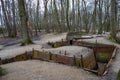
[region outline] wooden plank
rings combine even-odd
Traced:
[[[111,58],[115,58],[116,54],[116,52],[118,48],[116,47],[114,50],[112,55]]]
[[[38,59],[48,61],[52,60],[51,59],[51,52],[49,55],[49,52],[43,52],[45,51],[40,52],[36,50],[34,50],[33,57],[33,59]]]
[[[81,54],[81,67],[84,67],[83,56]]]
[[[51,60],[55,62],[56,62],[57,58],[57,54],[52,54],[51,56]]]
[[[106,65],[108,65],[103,63],[98,63],[99,67],[98,71],[98,75],[101,75],[102,76],[105,72],[107,69]]]
[[[70,57],[61,55],[57,55],[57,57],[56,62],[61,63],[68,65],[74,65],[74,61],[73,57]]]
[[[27,59],[32,59],[33,57],[33,51],[29,51],[28,53],[27,51]]]
[[[50,52],[46,52],[42,53],[41,59],[46,61],[50,61],[51,57],[50,59],[51,55],[48,53]]]
[[[22,61],[27,60],[27,54],[25,53],[20,55],[19,55],[14,58],[15,61]]]
[[[74,64],[78,67],[81,67],[81,59],[80,58],[76,58],[75,61],[76,64]]]
[[[36,50],[34,50],[33,53],[33,59],[40,59],[40,52]]]

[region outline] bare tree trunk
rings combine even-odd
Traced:
[[[9,38],[10,37],[12,37],[12,33],[8,19],[7,14],[5,8],[4,2],[5,1],[1,0],[1,4],[3,12],[5,18],[5,22],[7,29]]]
[[[86,33],[90,32],[89,31],[88,23],[89,23],[88,15],[87,11],[86,4],[85,0],[82,0],[84,6],[83,11],[84,11],[83,18],[84,23],[85,27],[84,25]]]
[[[99,9],[98,13],[99,19],[99,25],[98,34],[101,34],[103,30],[102,21],[102,10],[103,6],[102,8],[103,4],[103,0],[99,0]]]
[[[75,26],[76,28],[75,21],[75,4],[74,0],[72,0],[72,29],[76,30],[74,29],[76,29]]]
[[[38,33],[37,29],[39,25],[38,26],[39,20],[39,0],[37,0],[37,4],[36,13],[36,19],[35,32],[36,37],[38,35],[37,31]]]
[[[104,27],[104,31],[108,31],[106,32],[110,31],[110,13],[109,12],[110,4],[109,2],[108,4],[109,0],[105,0],[104,3],[105,12],[104,19],[104,24],[103,22]]]
[[[63,28],[63,32],[64,31],[66,30],[65,25],[65,9],[63,4],[64,2],[64,0],[61,0],[61,24]]]
[[[44,10],[45,8],[44,13],[44,27],[45,27],[47,32],[49,32],[49,29],[47,17],[48,11],[47,7],[48,3],[48,0],[43,0],[44,4]]]
[[[66,0],[66,24],[67,22],[68,31],[70,31],[71,30],[69,22],[69,0]]]
[[[22,36],[23,40],[22,38],[22,44],[20,45],[25,45],[33,43],[32,42],[29,36],[28,29],[28,24],[27,26],[28,19],[28,15],[25,8],[25,1],[23,0],[18,0],[19,16],[20,16],[21,26],[22,32]]]
[[[96,21],[97,16],[96,18],[97,12],[97,8],[98,0],[94,0],[95,4],[94,2],[94,9],[93,14],[92,18],[93,16],[92,22],[93,20],[92,28],[92,32],[93,34],[96,33],[97,27],[97,19]]]
[[[80,9],[81,11],[80,6],[80,0],[78,0],[78,18],[77,16],[78,20],[77,25],[78,23],[77,28],[78,26],[77,30],[79,31],[83,28],[80,27],[82,27],[81,22],[81,16]]]
[[[13,32],[13,37],[16,37],[17,35],[16,23],[15,18],[15,5],[14,0],[12,0],[12,7],[13,19],[13,30],[12,34]]]
[[[115,7],[116,9],[115,5],[116,7],[116,0],[111,0],[111,16],[110,21],[111,31],[111,35],[115,40],[116,38],[116,25],[117,27],[116,22],[116,12],[115,14],[116,10]]]
[[[56,1],[57,0],[54,0],[54,6],[55,16],[58,23],[58,26],[59,30],[57,29],[58,32],[61,32],[62,29],[61,26],[59,15],[57,10]]]
[[[111,15],[110,22],[111,32],[111,36],[115,41],[116,39],[116,42],[120,43],[120,41],[118,37],[116,37],[117,31],[117,4],[116,0],[111,0]]]

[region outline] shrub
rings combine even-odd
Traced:
[[[6,73],[5,68],[4,70],[1,66],[0,69],[0,76],[4,75]]]
[[[107,53],[97,53],[96,58],[97,56],[97,60],[101,62],[106,63],[109,61],[110,57],[111,56]]]
[[[111,36],[109,38],[110,41],[117,43],[115,39]]]
[[[107,59],[111,56],[107,53],[99,53],[98,52],[97,57],[104,59]]]
[[[120,80],[120,69],[117,76],[117,80]]]

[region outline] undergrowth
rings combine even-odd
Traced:
[[[2,76],[6,74],[6,70],[1,67],[0,68],[0,76]]]
[[[115,39],[111,36],[110,35],[109,40],[115,43],[117,43]]]
[[[120,69],[117,76],[117,80],[120,80]]]

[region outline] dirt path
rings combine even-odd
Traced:
[[[0,80],[100,80],[100,77],[94,75],[88,72],[81,69],[75,68],[77,67],[68,66],[56,63],[48,62],[34,60],[30,60],[28,61],[24,61],[12,63],[4,65],[1,66],[6,69],[8,72],[8,74],[2,77],[1,78]]]

